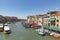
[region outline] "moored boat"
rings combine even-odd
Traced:
[[[5,23],[4,26],[8,26],[8,23]]]
[[[0,31],[3,31],[4,26],[2,25],[4,24],[0,24]]]
[[[52,32],[51,31],[50,36],[52,36],[56,33]]]
[[[11,31],[9,26],[7,25],[5,26],[4,27],[4,32],[5,34],[9,34]]]
[[[60,33],[52,32],[50,35],[56,38],[59,38],[60,37]]]
[[[46,35],[45,34],[44,30],[42,29],[36,29],[37,33],[42,36]]]

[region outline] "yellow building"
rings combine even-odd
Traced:
[[[59,28],[60,28],[60,12],[57,12],[55,16],[56,19],[55,24],[56,22],[55,26]]]
[[[50,21],[52,27],[56,27],[60,28],[60,12],[57,11],[49,13],[51,14]]]

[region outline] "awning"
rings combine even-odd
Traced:
[[[52,22],[56,20],[56,18],[50,18],[50,22]]]
[[[60,29],[56,27],[44,26],[43,27],[43,28],[53,30],[59,32],[60,32]]]
[[[43,28],[48,29],[50,29],[50,26],[43,26]]]
[[[42,25],[36,24],[31,25],[34,27],[40,27]]]

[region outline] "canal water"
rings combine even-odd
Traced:
[[[11,34],[5,34],[2,32],[0,32],[0,40],[56,40],[56,39],[52,37],[45,35],[47,36],[41,36],[35,33],[37,32],[33,31],[35,30],[31,28],[26,29],[28,28],[22,27],[24,26],[20,23],[22,22],[18,22],[10,25],[11,30]]]

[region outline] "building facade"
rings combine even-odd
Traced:
[[[36,15],[37,23],[37,24],[42,25],[42,21],[43,23],[42,19],[43,15]]]
[[[30,23],[34,23],[35,21],[35,16],[27,16],[27,20],[29,24],[30,21]]]
[[[46,13],[48,14],[41,15],[29,16],[27,17],[27,21],[30,22],[34,23],[43,24],[43,26],[47,26],[56,27],[60,28],[60,12],[58,11],[55,11],[51,12]]]
[[[60,28],[60,12],[56,11],[52,12],[50,12],[50,26],[55,27],[56,27]]]
[[[28,22],[36,23],[42,25],[42,16],[44,15],[37,15],[33,16],[28,16],[27,19]]]
[[[56,27],[60,28],[60,12],[57,12],[55,16],[56,19],[55,24]]]

